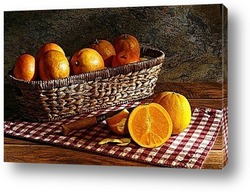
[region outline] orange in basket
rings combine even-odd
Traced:
[[[45,43],[39,50],[36,58],[39,63],[39,61],[42,55],[46,52],[50,50],[55,50],[61,52],[65,55],[65,53],[61,46],[59,46],[59,45],[55,43],[49,42],[50,43]]]
[[[113,57],[116,55],[116,52],[113,46],[109,41],[105,40],[97,40],[97,39],[90,45],[91,46],[89,47],[94,49],[103,57],[105,64],[106,67],[111,67]]]
[[[46,80],[59,79],[66,78],[69,76],[70,72],[69,62],[66,56],[61,52],[54,50],[49,50],[42,55],[39,61],[39,75],[42,80]]]
[[[139,145],[143,147],[150,148],[158,147],[164,144],[170,137],[172,133],[172,127],[173,129],[172,121],[168,113],[160,104],[155,103],[151,103],[149,104],[143,104],[136,107],[131,113],[128,120],[128,127],[129,133],[133,140]]]
[[[104,60],[100,54],[95,50],[91,48],[83,48],[74,53],[70,61],[70,65],[71,71],[73,75],[77,75],[83,73],[90,72],[98,70],[101,70],[105,68]]]
[[[35,59],[32,55],[28,54],[21,54],[17,59],[14,68],[13,74],[16,78],[24,80],[29,81],[35,80],[37,74],[36,69],[37,69],[35,61]]]
[[[112,63],[112,67],[115,67],[125,65],[131,63],[139,62],[140,60],[140,59],[137,54],[133,52],[128,50],[129,51],[122,51],[116,54],[113,59]]]
[[[116,53],[118,53],[122,51],[130,51],[135,52],[140,58],[140,44],[136,37],[132,35],[128,34],[122,34],[115,39],[113,44],[116,51]]]

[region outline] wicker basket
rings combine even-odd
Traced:
[[[32,121],[55,121],[66,117],[73,116],[86,112],[94,111],[102,108],[106,108],[124,103],[143,99],[151,96],[154,92],[154,88],[165,57],[165,53],[153,47],[142,46],[141,51],[141,55],[150,57],[151,59],[123,66],[112,68],[107,68],[103,70],[77,75],[74,75],[64,79],[44,81],[33,81],[29,82],[17,79],[13,75],[13,69],[8,72],[8,80],[15,90],[15,96],[19,106],[19,112],[21,117]]]

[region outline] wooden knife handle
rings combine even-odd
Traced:
[[[70,123],[65,123],[67,124],[62,125],[62,131],[65,136],[72,132],[73,131],[78,130],[89,127],[90,126],[97,124],[97,120],[96,117],[90,117],[86,118],[83,118]]]

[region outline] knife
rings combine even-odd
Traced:
[[[91,117],[86,117],[80,118],[80,119],[73,122],[70,122],[62,125],[62,129],[63,135],[67,136],[68,135],[72,132],[78,130],[90,127],[91,126],[95,125],[100,122],[101,122],[106,119],[115,115],[122,111],[123,109],[120,110],[107,112],[108,113],[104,114],[100,115]],[[131,112],[133,109],[134,108],[129,108],[131,109],[127,109]]]

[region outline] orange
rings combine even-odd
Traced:
[[[140,60],[140,59],[136,53],[129,51],[122,51],[118,53],[116,53],[118,54],[114,56],[112,63],[112,67],[115,67],[124,65],[132,63],[139,62]]]
[[[135,142],[142,147],[151,148],[158,147],[164,144],[170,137],[172,133],[172,129],[173,127],[171,119],[168,113],[160,104],[155,103],[151,103],[149,104],[142,104],[136,107],[131,113],[128,120],[128,127],[129,133],[134,142]]]
[[[73,74],[80,74],[82,73],[94,71],[104,69],[105,67],[104,61],[101,55],[95,50],[91,48],[83,48],[75,53],[72,57],[70,62],[70,66]]]
[[[173,92],[163,92],[159,94],[154,98],[153,102],[157,103],[164,107],[164,108],[169,114],[172,120],[173,124],[173,135],[178,134],[184,131],[188,126],[191,120],[191,108],[189,102],[185,96],[181,94]]]
[[[120,52],[125,50],[126,51],[128,50],[134,52],[138,55],[139,58],[140,56],[140,44],[136,37],[132,35],[128,34],[122,34],[115,39],[113,44],[116,51],[116,53]]]
[[[103,57],[104,61],[106,67],[111,67],[113,57],[114,57],[115,54],[116,56],[116,52],[113,46],[109,41],[105,40],[97,40],[97,39],[90,45],[91,46],[89,47],[94,49]]]
[[[39,75],[42,80],[48,80],[57,79],[66,78],[69,76],[70,72],[69,62],[65,55],[61,52],[54,50],[49,50],[42,55],[39,62]]]
[[[56,50],[63,53],[65,56],[65,53],[61,46],[59,46],[59,45],[55,43],[49,42],[50,43],[45,43],[39,50],[36,58],[39,63],[39,61],[40,59],[43,54],[49,50]]]
[[[16,78],[28,81],[32,81],[36,79],[37,71],[37,69],[35,59],[32,55],[28,54],[21,54],[17,59],[14,68],[13,74]]]
[[[124,135],[128,134],[127,120],[128,120],[129,115],[129,111],[126,109],[124,109],[115,115],[106,119],[106,121],[110,130],[111,130],[115,133],[119,135]]]

